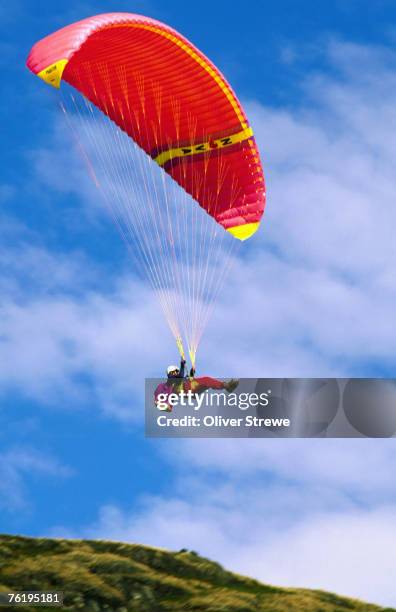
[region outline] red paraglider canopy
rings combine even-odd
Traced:
[[[62,79],[72,85],[120,127],[124,131],[192,196],[213,218],[238,239],[243,240],[251,236],[258,228],[265,204],[264,177],[253,133],[238,99],[220,71],[191,43],[170,27],[147,17],[125,13],[109,13],[85,19],[62,29],[39,41],[31,50],[27,63],[30,70],[55,87],[59,87]]]

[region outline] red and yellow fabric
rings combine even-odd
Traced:
[[[31,50],[27,62],[29,69],[54,87],[59,87],[62,79],[73,86],[101,110],[123,130],[194,198],[216,221],[237,238],[243,240],[251,236],[258,228],[265,204],[265,192],[263,172],[253,133],[241,105],[221,72],[190,42],[173,29],[153,19],[128,13],[109,13],[85,19],[61,29],[38,42]]]

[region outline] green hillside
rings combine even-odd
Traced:
[[[386,609],[321,591],[279,588],[262,584],[257,581],[226,571],[218,564],[187,551],[173,552],[144,546],[104,541],[41,539],[2,535],[0,539],[0,591],[43,590],[59,590],[64,592],[66,606],[62,608],[38,608],[23,606],[22,610],[72,610],[95,611],[108,610],[120,612],[134,611],[145,612],[188,610],[213,612],[284,611],[324,612],[337,611],[377,611]]]

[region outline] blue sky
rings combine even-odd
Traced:
[[[328,589],[396,606],[396,594],[388,565],[394,545],[396,502],[392,477],[396,462],[392,440],[149,441],[144,438],[142,393],[144,376],[157,376],[176,358],[172,340],[148,288],[135,279],[124,245],[108,219],[97,210],[94,193],[59,130],[54,95],[25,69],[26,56],[35,41],[61,26],[93,14],[115,10],[142,13],[168,23],[190,39],[219,66],[242,99],[257,136],[266,173],[268,200],[265,222],[248,259],[239,262],[217,308],[203,343],[200,367],[215,375],[290,376],[394,376],[395,243],[394,172],[396,86],[394,49],[396,9],[393,2],[260,2],[238,3],[92,2],[15,2],[1,10],[2,124],[0,183],[0,294],[0,532],[116,538],[174,548],[191,547],[234,569],[273,583]],[[242,311],[250,325],[239,324]]]

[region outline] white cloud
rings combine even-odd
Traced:
[[[19,393],[34,400],[71,409],[86,404],[121,420],[141,418],[140,406],[144,389],[144,377],[162,371],[167,360],[172,358],[172,340],[162,319],[160,309],[150,290],[141,281],[130,275],[111,276],[82,252],[49,252],[35,233],[3,217],[0,222],[4,242],[0,250],[0,285],[2,292],[0,303],[1,330],[0,337],[0,395],[10,391]]]
[[[242,554],[238,562],[245,573],[258,576],[272,583],[285,586],[303,585],[308,588],[325,589],[383,605],[394,605],[396,601],[396,594],[392,572],[394,556],[393,551],[396,541],[394,537],[396,524],[395,513],[396,507],[379,508],[373,512],[358,511],[349,513],[331,514],[312,518],[280,533],[269,542],[257,542],[256,546]]]
[[[249,477],[257,477],[262,478],[269,474],[283,480],[316,487],[334,488],[358,501],[362,498],[368,503],[381,499],[385,501],[396,500],[396,494],[392,488],[393,474],[396,468],[396,455],[393,439],[383,440],[371,440],[319,439],[315,440],[297,439],[282,440],[244,439],[236,441],[232,438],[225,440],[180,440],[177,444],[167,447],[167,453],[172,463],[182,452],[189,470],[210,470],[227,479],[244,480]]]
[[[254,125],[266,173],[268,200],[261,231],[251,242],[249,254],[232,275],[208,334],[204,353],[212,355],[217,345],[223,347],[208,364],[222,364],[221,373],[269,375],[329,375],[367,372],[367,364],[386,365],[393,362],[396,337],[393,324],[393,307],[396,297],[394,266],[396,255],[394,229],[396,225],[394,157],[395,137],[389,126],[395,122],[396,79],[392,70],[396,56],[386,51],[332,42],[327,50],[333,76],[307,75],[299,105],[294,109],[272,109],[255,102],[247,105],[248,114]],[[355,69],[359,62],[365,66],[364,71]]]
[[[268,204],[263,231],[270,245],[275,245],[284,257],[310,268],[317,268],[352,276],[354,280],[363,281],[368,276],[369,283],[386,269],[391,267],[396,252],[391,230],[395,223],[393,155],[396,137],[388,128],[395,120],[394,100],[396,96],[396,79],[383,62],[381,68],[371,61],[365,64],[365,70],[351,70],[350,56],[362,63],[368,55],[372,57],[376,53],[363,47],[332,43],[330,57],[339,73],[336,77],[310,74],[305,86],[309,98],[307,103],[292,111],[269,109],[257,104],[250,105],[250,113],[261,148],[264,162],[267,168]],[[347,65],[349,69],[347,80],[344,75]]]
[[[35,399],[50,403],[59,403],[62,397],[68,406],[89,399],[100,409],[111,412],[123,418],[136,415],[136,392],[141,398],[144,376],[153,371],[153,363],[159,364],[162,349],[156,347],[156,342],[166,331],[150,298],[138,303],[136,297],[144,298],[144,291],[133,282],[125,282],[123,287],[117,289],[109,295],[91,292],[82,299],[66,295],[45,295],[36,298],[32,297],[22,304],[11,300],[3,301],[1,312],[3,324],[0,345],[0,378],[2,390],[16,389]],[[78,379],[86,374],[90,383],[85,384]],[[146,322],[146,331],[142,334],[142,321]]]

